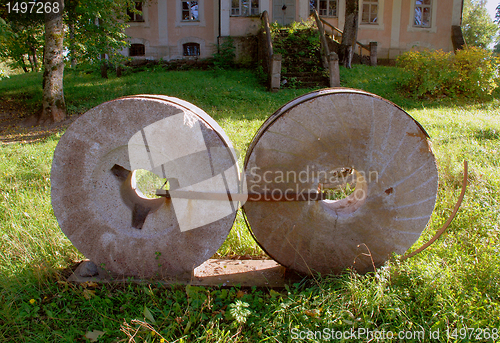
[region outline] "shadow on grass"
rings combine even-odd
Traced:
[[[283,89],[276,93],[270,93],[260,82],[255,72],[247,69],[221,70],[213,70],[165,71],[152,68],[141,72],[131,73],[120,78],[110,74],[110,79],[103,79],[96,73],[68,69],[65,72],[65,95],[68,112],[72,117],[63,123],[46,128],[23,128],[18,124],[23,118],[39,109],[42,100],[41,73],[32,73],[13,76],[0,82],[1,103],[14,103],[14,109],[6,111],[0,106],[0,141],[7,143],[14,142],[34,142],[65,129],[79,115],[104,102],[125,96],[139,94],[160,94],[180,98],[199,106],[216,120],[263,121],[283,105],[297,97],[314,89]],[[394,67],[355,65],[351,70],[340,67],[342,86],[359,89],[376,94],[393,102],[406,110],[421,109],[469,107],[479,110],[493,109],[500,106],[500,91],[496,91],[491,98],[480,101],[462,98],[418,99],[410,97],[402,92],[399,85],[404,75],[401,69]]]

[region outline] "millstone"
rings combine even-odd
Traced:
[[[328,89],[307,94],[289,103],[276,112],[263,124],[250,145],[245,162],[245,173],[249,191],[279,196],[291,191],[296,193],[338,188],[346,183],[356,184],[354,192],[340,200],[300,201],[271,201],[247,202],[244,206],[254,237],[269,255],[284,266],[303,273],[338,273],[351,266],[363,273],[381,265],[394,253],[401,254],[414,244],[430,219],[436,201],[438,177],[436,164],[426,132],[417,122],[399,107],[373,94],[347,89]]]
[[[228,192],[233,191],[238,182],[238,172],[232,172],[236,159],[231,143],[220,127],[202,110],[184,101],[168,97],[140,95],[110,101],[93,108],[76,120],[61,138],[55,151],[51,174],[53,209],[62,230],[78,250],[98,266],[120,275],[145,277],[162,276],[180,276],[190,272],[214,254],[226,238],[234,222],[236,205],[230,202],[181,199],[168,199],[162,198],[148,199],[136,188],[134,171],[140,169],[148,170],[169,181],[171,189],[177,188],[182,190],[216,188],[224,181]]]

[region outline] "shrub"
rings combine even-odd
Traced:
[[[397,66],[402,68],[407,72],[401,84],[404,89],[415,96],[419,97],[427,95],[432,97],[451,96],[463,96],[473,98],[482,98],[492,93],[499,84],[500,59],[487,50],[475,47],[459,50],[456,54],[446,53],[440,50],[436,51],[425,50],[421,51],[408,51],[397,58]]]
[[[220,45],[217,52],[213,56],[213,62],[215,67],[219,69],[232,68],[234,65],[235,53],[236,49],[232,38],[229,37],[223,41]]]
[[[500,58],[496,57],[490,52],[484,49],[474,47],[465,50],[461,50],[456,53],[453,63],[458,73],[458,77],[459,84],[457,87],[461,93],[468,94],[473,97],[480,97],[487,94],[491,94],[500,84]]]

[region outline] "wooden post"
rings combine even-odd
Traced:
[[[281,69],[282,55],[280,54],[273,54],[271,60],[271,80],[270,89],[272,92],[276,92],[280,89],[281,79]]]
[[[330,87],[340,87],[339,63],[339,59],[337,54],[335,52],[331,52],[329,56],[329,69]]]
[[[369,43],[370,49],[370,65],[373,66],[377,66],[377,42],[371,42]]]

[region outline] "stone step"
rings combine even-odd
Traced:
[[[282,75],[282,84],[284,87],[288,87],[292,85],[293,87],[304,88],[310,88],[319,86],[323,86],[328,87],[329,85],[329,79],[322,75],[311,73],[297,73],[295,74],[286,74]]]

